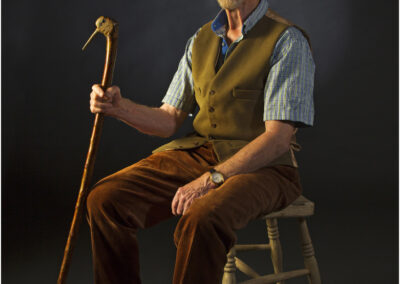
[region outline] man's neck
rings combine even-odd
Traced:
[[[248,0],[243,2],[241,6],[235,9],[231,10],[225,9],[227,17],[228,23],[227,33],[227,37],[229,44],[233,42],[242,35],[242,30],[244,22],[251,13],[258,5],[260,0]]]

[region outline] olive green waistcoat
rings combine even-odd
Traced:
[[[245,36],[238,44],[216,73],[216,67],[220,50],[221,39],[211,30],[211,21],[202,27],[194,41],[192,52],[192,68],[195,96],[199,109],[193,123],[195,134],[175,140],[153,151],[153,153],[166,150],[183,149],[188,149],[200,146],[207,142],[212,142],[214,149],[219,161],[224,161],[241,149],[245,145],[265,131],[265,124],[263,120],[264,102],[264,88],[270,67],[269,63],[277,41],[288,25],[274,20],[270,17],[264,16]],[[297,145],[293,136],[290,150],[269,164],[270,165],[282,164],[298,167],[292,151]]]

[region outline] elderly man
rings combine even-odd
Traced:
[[[152,155],[98,182],[89,195],[87,200],[88,216],[91,232],[95,279],[95,283],[140,283],[137,239],[136,235],[138,228],[147,228],[175,215],[182,215],[175,230],[174,236],[177,252],[173,283],[209,284],[220,283],[227,253],[236,241],[235,232],[259,216],[287,206],[301,194],[297,165],[293,152],[297,147],[294,135],[298,127],[312,126],[314,117],[313,100],[314,63],[307,40],[301,31],[269,10],[267,0],[217,0],[223,9],[214,20],[201,27],[189,40],[177,71],[165,96],[161,108],[152,108],[137,104],[122,96],[119,88],[114,86],[104,92],[98,85],[94,85],[91,95],[91,111],[114,117],[146,134],[167,137],[175,133],[189,113],[200,107],[193,123],[194,133],[173,141],[155,150]]]

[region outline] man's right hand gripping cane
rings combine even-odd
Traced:
[[[92,85],[92,91],[90,95],[90,109],[92,113],[99,113],[116,118],[135,128],[141,132],[146,134],[163,137],[169,137],[173,135],[183,122],[187,115],[187,113],[168,104],[164,104],[160,107],[148,107],[143,105],[137,104],[126,98],[122,97],[120,89],[118,86],[109,87],[105,92],[98,84]]]

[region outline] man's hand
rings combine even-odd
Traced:
[[[92,86],[92,91],[90,95],[90,109],[92,113],[102,113],[108,116],[111,116],[122,121],[143,133],[156,136],[165,137],[169,137],[173,135],[187,117],[188,113],[175,107],[165,103],[160,107],[154,108],[143,105],[137,104],[127,98],[121,96],[120,88],[116,86],[113,86],[109,88],[104,92],[100,85],[96,84]]]
[[[117,86],[113,86],[109,88],[104,92],[100,85],[96,84],[92,86],[92,91],[90,95],[90,109],[92,113],[102,113],[106,115],[115,116],[121,107],[122,97],[120,92],[120,88]]]
[[[204,195],[211,190],[218,186],[211,182],[210,177],[210,173],[208,172],[198,178],[182,187],[178,188],[178,189],[173,199],[171,207],[173,215],[176,215],[185,214],[185,213],[191,205],[194,200]]]

